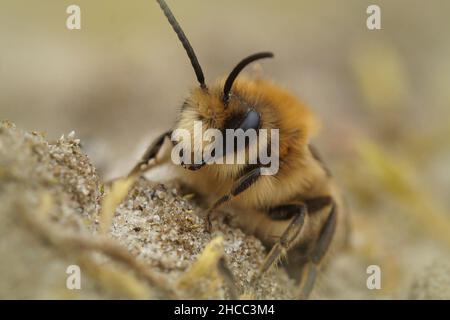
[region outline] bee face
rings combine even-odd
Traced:
[[[236,83],[236,90],[231,93],[227,102],[223,102],[223,81],[219,81],[217,84],[206,90],[199,88],[194,89],[189,98],[187,98],[182,107],[177,126],[188,130],[192,129],[195,121],[201,121],[204,125],[204,129],[217,129],[221,131],[228,129],[236,129],[240,128],[244,130],[252,129],[257,130],[262,127],[261,111],[260,104],[254,99],[248,99],[244,91],[239,89],[239,83]]]
[[[206,90],[202,88],[197,88],[193,90],[188,98],[184,102],[175,128],[185,130],[189,132],[190,142],[188,138],[188,142],[191,146],[186,148],[186,140],[179,141],[180,145],[184,145],[185,150],[191,150],[190,159],[201,159],[206,162],[205,154],[208,154],[208,148],[212,148],[210,144],[211,140],[205,139],[205,133],[212,129],[220,133],[222,145],[220,145],[210,154],[217,159],[221,159],[222,164],[211,163],[203,167],[203,162],[199,166],[191,165],[187,166],[192,170],[202,169],[208,171],[217,176],[224,177],[237,176],[245,166],[244,164],[225,164],[225,157],[227,153],[227,147],[225,133],[227,129],[233,129],[242,128],[244,131],[248,129],[257,129],[260,124],[260,115],[255,109],[250,107],[234,95],[229,100],[226,105],[223,101],[223,81],[218,81],[216,85],[211,86]],[[195,141],[202,141],[201,145],[195,142]]]

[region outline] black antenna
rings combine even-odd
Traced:
[[[240,72],[249,64],[257,60],[265,58],[271,58],[274,56],[273,53],[269,52],[261,52],[249,56],[245,58],[240,62],[237,65],[232,71],[226,80],[224,87],[223,96],[223,100],[225,104],[229,101],[230,93],[233,83],[237,77]]]
[[[183,46],[190,60],[196,74],[197,79],[200,84],[201,88],[206,88],[206,86],[203,72],[194,51],[187,38],[174,16],[170,9],[164,0],[156,0],[167,18],[173,29],[177,35]]]

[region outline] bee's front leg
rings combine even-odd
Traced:
[[[156,138],[153,142],[147,149],[141,158],[141,159],[133,168],[129,173],[128,177],[136,175],[140,175],[150,168],[149,163],[152,159],[156,159],[157,156],[164,142],[166,137],[169,139],[172,133],[172,130],[169,131],[165,132]]]
[[[207,210],[206,217],[206,230],[210,233],[212,228],[211,219],[211,215],[213,211],[219,207],[224,203],[230,200],[241,193],[246,190],[254,184],[261,176],[261,167],[257,167],[252,169],[245,174],[233,183],[232,187],[229,193],[226,194],[219,199]]]

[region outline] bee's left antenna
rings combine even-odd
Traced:
[[[194,51],[187,38],[174,16],[170,9],[164,0],[156,0],[160,6],[172,27],[182,44],[190,60],[196,74],[197,79],[200,84],[201,88],[206,88],[206,86],[203,72]]]

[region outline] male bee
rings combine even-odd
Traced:
[[[238,63],[228,76],[211,85],[207,85],[200,64],[187,38],[164,0],[157,1],[186,51],[200,86],[193,89],[183,104],[174,128],[162,134],[153,142],[129,175],[140,175],[161,161],[160,151],[166,138],[170,138],[175,129],[183,129],[193,132],[194,122],[201,121],[204,128],[214,128],[223,132],[227,129],[279,129],[279,141],[277,155],[279,159],[279,169],[274,175],[262,175],[262,169],[266,166],[260,163],[222,164],[201,162],[193,165],[185,164],[176,166],[181,180],[205,199],[210,205],[206,217],[206,227],[209,231],[212,227],[210,216],[220,207],[236,213],[236,218],[243,230],[258,237],[270,251],[261,266],[257,278],[285,257],[284,264],[288,273],[299,281],[299,295],[306,298],[313,288],[317,273],[330,257],[330,253],[343,246],[348,232],[346,226],[346,208],[330,173],[310,141],[317,128],[317,122],[312,112],[291,93],[268,80],[247,78],[239,75],[246,65],[260,59],[273,57],[272,53],[264,52],[251,55]]]

